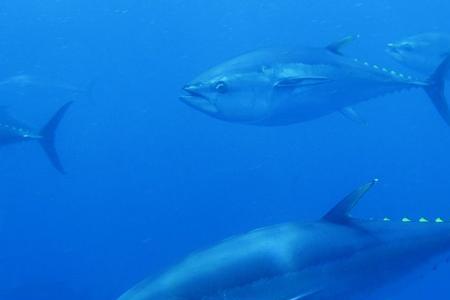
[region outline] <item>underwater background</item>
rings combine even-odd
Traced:
[[[229,236],[274,223],[318,218],[353,188],[375,177],[381,181],[354,212],[362,217],[450,217],[450,132],[422,90],[411,90],[372,100],[357,106],[358,111],[368,122],[367,127],[355,124],[336,114],[306,123],[282,127],[253,127],[219,121],[191,109],[178,100],[181,87],[201,71],[240,54],[260,48],[279,46],[323,46],[350,34],[358,34],[362,37],[346,49],[345,54],[401,70],[385,53],[386,43],[411,35],[429,31],[450,32],[448,1],[379,0],[375,1],[283,0],[276,1],[262,0],[230,1],[180,0],[16,0],[0,2],[0,79],[27,73],[57,86],[60,81],[82,87],[96,81],[91,97],[49,88],[23,89],[0,89],[0,105],[7,106],[17,116],[38,128],[67,100],[76,100],[57,132],[57,147],[68,174],[63,176],[55,172],[35,142],[0,148],[0,300],[34,299],[101,300],[114,299],[137,282],[177,262],[188,253],[208,246]],[[395,299],[420,299],[448,294],[449,265],[444,265],[395,295]]]

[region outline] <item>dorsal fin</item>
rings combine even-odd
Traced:
[[[330,44],[326,47],[327,50],[335,54],[339,55],[343,55],[341,51],[341,49],[350,43],[359,38],[359,35],[350,35],[352,36],[348,36],[338,41],[336,41]]]
[[[351,218],[350,213],[351,211],[356,205],[359,201],[374,185],[374,184],[378,182],[378,179],[375,179],[370,182],[358,188],[348,195],[342,200],[332,209],[323,217],[323,220],[335,223],[344,223]]]
[[[345,107],[340,110],[341,114],[345,117],[351,121],[352,121],[361,125],[366,125],[368,124],[366,120],[362,117],[351,107]]]

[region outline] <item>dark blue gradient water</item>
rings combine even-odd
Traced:
[[[203,0],[83,0],[16,0],[0,2],[0,78],[29,74],[51,84],[43,88],[12,88],[0,90],[0,104],[8,106],[14,115],[39,129],[57,108],[68,100],[76,100],[57,132],[57,149],[69,174],[62,176],[52,168],[37,143],[24,143],[0,148],[0,299],[69,300],[113,300],[138,281],[162,270],[192,251],[206,247],[228,236],[261,226],[286,221],[318,218],[351,189],[375,177],[382,181],[355,211],[356,215],[366,217],[450,217],[450,132],[421,90],[408,91],[372,100],[355,108],[370,123],[366,127],[353,123],[336,114],[307,123],[284,127],[251,127],[218,121],[191,109],[177,100],[181,86],[204,70],[232,57],[261,47],[310,45],[324,46],[349,34],[358,34],[362,37],[346,50],[346,55],[358,57],[373,63],[401,69],[383,52],[387,43],[413,34],[430,31],[450,32],[448,13],[450,6],[446,1],[290,0],[207,1]],[[450,273],[446,264],[394,297],[400,299],[444,298],[449,292],[445,279]],[[62,83],[83,87],[95,81],[92,97],[50,87]]]

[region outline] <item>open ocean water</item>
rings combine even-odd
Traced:
[[[441,0],[418,1],[404,0],[278,0],[215,1],[195,0],[3,0],[0,4],[0,82],[18,76],[40,84],[0,85],[0,105],[9,109],[12,115],[39,129],[60,106],[69,101],[75,101],[56,132],[56,146],[67,174],[62,176],[51,165],[37,143],[29,142],[0,147],[0,300],[113,300],[146,276],[157,274],[192,251],[205,248],[229,236],[267,225],[288,221],[317,219],[353,188],[375,177],[381,181],[354,212],[356,216],[383,218],[450,217],[450,130],[437,114],[422,90],[405,91],[365,102],[355,107],[369,124],[361,126],[334,114],[309,122],[279,127],[248,126],[220,121],[193,110],[178,100],[182,86],[204,70],[243,53],[265,47],[325,46],[350,34],[361,36],[344,50],[346,55],[407,72],[385,53],[387,43],[422,32],[450,32],[450,2]],[[412,282],[391,299],[448,299],[450,266],[443,264],[420,280]]]

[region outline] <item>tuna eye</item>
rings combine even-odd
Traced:
[[[217,92],[222,93],[222,94],[227,92],[228,88],[225,82],[221,81],[216,83],[215,88]]]

